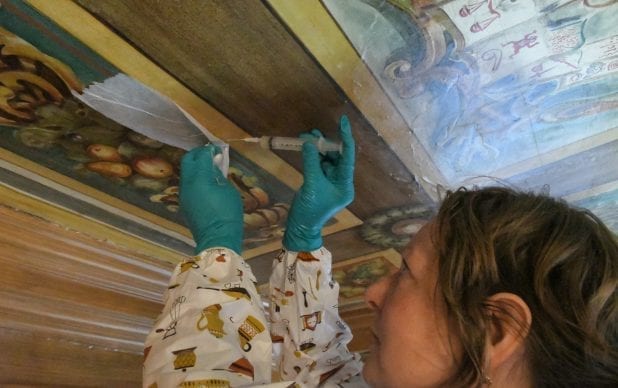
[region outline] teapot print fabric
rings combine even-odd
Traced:
[[[169,387],[186,386],[225,387],[254,386],[271,383],[273,365],[281,379],[300,387],[330,386],[341,383],[360,373],[361,368],[360,357],[348,351],[347,344],[352,338],[351,331],[339,316],[337,305],[339,286],[331,277],[331,254],[324,248],[311,252],[293,252],[282,250],[274,260],[269,291],[270,312],[266,318],[261,298],[255,287],[255,278],[248,263],[228,248],[213,248],[189,258],[176,266],[165,295],[165,306],[145,341],[143,387]],[[273,342],[279,350],[274,353],[281,356],[273,361]]]
[[[298,386],[307,387],[328,386],[341,383],[360,373],[362,366],[359,355],[351,353],[346,346],[352,339],[351,330],[340,317],[338,311],[339,284],[332,278],[331,255],[324,247],[311,252],[293,252],[283,250],[273,262],[273,271],[270,278],[270,310],[271,332],[275,346],[282,344],[281,359],[277,361],[282,379],[293,380]]]
[[[198,381],[203,386],[247,386],[270,382],[272,345],[260,299],[255,287],[255,278],[249,265],[238,255],[230,249],[206,249],[200,255],[188,258],[176,267],[165,295],[165,306],[147,338],[145,348],[143,386],[173,387]]]

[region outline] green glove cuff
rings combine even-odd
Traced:
[[[308,228],[296,223],[288,223],[295,226],[286,229],[282,243],[285,249],[296,252],[307,252],[315,250],[323,246],[323,242],[321,232],[321,228]]]
[[[235,244],[219,240],[217,244],[217,240],[206,240],[201,244],[197,245],[194,250],[194,254],[197,255],[203,251],[207,249],[214,248],[227,248],[235,252],[236,254],[241,255],[242,251],[241,244]]]
[[[207,248],[224,247],[231,249],[240,254],[242,249],[243,231],[243,206],[239,192],[224,176],[214,162],[217,148],[212,145],[197,147],[183,156],[181,164],[180,179],[180,207],[196,244],[195,253],[197,254]]]
[[[341,152],[329,152],[321,155],[315,145],[310,141],[303,143],[303,184],[295,195],[290,208],[287,223],[287,229],[284,235],[283,244],[285,248],[294,251],[310,251],[320,248],[323,243],[321,232],[324,225],[338,212],[351,203],[354,197],[353,175],[354,173],[355,147],[348,118],[342,115],[340,122],[339,131],[342,142]],[[315,128],[311,133],[309,138],[322,138],[322,133]]]
[[[196,243],[194,254],[200,254],[203,250],[211,248],[223,247],[228,248],[240,255],[242,252],[243,226],[236,223],[231,223],[227,225],[217,225],[214,232],[204,233],[201,235],[194,234],[194,240]]]

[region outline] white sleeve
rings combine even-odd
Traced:
[[[226,248],[206,249],[197,256],[189,258],[176,267],[165,295],[165,307],[146,340],[144,354],[143,387],[249,386],[268,383],[271,379],[271,368],[272,346],[260,298],[255,287],[255,278],[249,265],[236,253]]]
[[[282,379],[293,380],[301,387],[336,386],[359,374],[362,368],[359,355],[350,353],[347,346],[352,338],[351,330],[341,319],[338,312],[338,304],[339,284],[332,278],[331,267],[331,255],[328,250],[321,248],[311,252],[295,252],[283,250],[273,262],[273,271],[270,278],[270,308],[271,334],[275,343],[282,342],[282,350],[278,368]]]

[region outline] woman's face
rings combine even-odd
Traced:
[[[370,286],[366,292],[365,299],[376,312],[377,317],[373,327],[374,345],[363,369],[363,375],[366,381],[375,387],[431,387],[445,382],[455,371],[455,358],[453,354],[459,354],[459,343],[454,339],[449,339],[449,332],[444,303],[439,297],[440,291],[437,286],[438,268],[437,256],[432,243],[431,234],[433,223],[428,223],[414,236],[402,255],[402,266],[398,272]]]

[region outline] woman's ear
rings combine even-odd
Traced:
[[[489,316],[487,347],[487,359],[490,369],[494,369],[510,361],[516,361],[515,358],[521,357],[523,353],[525,340],[529,332],[532,321],[532,316],[529,307],[522,298],[517,295],[505,292],[501,292],[493,295],[486,300],[486,312]]]

